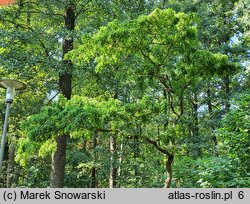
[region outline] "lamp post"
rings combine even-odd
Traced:
[[[8,118],[10,109],[10,105],[13,101],[15,92],[15,90],[22,90],[26,88],[26,85],[23,83],[19,81],[8,79],[4,79],[0,80],[0,87],[6,89],[6,110],[2,136],[0,154],[0,173],[2,169],[3,158],[4,154],[4,150],[6,141],[7,130],[8,122]]]

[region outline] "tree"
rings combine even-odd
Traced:
[[[247,0],[223,1],[196,1],[192,0],[146,1],[105,0],[77,1],[31,1],[21,0],[18,4],[0,9],[0,64],[0,75],[7,78],[14,78],[26,82],[28,89],[18,95],[12,109],[9,131],[12,135],[9,139],[9,161],[5,158],[4,168],[9,168],[8,173],[1,176],[1,186],[10,186],[46,187],[50,186],[81,187],[160,187],[164,185],[168,187],[239,187],[248,185],[247,166],[247,134],[240,127],[245,127],[245,117],[247,113],[247,91],[249,86],[248,59],[248,37]],[[4,115],[5,107],[2,103],[0,115]],[[153,11],[156,6],[166,9]],[[230,147],[230,153],[225,147]],[[240,140],[245,141],[239,145]],[[53,155],[53,166],[51,159]]]
[[[226,152],[228,156],[238,161],[239,165],[239,170],[246,178],[249,171],[249,136],[250,132],[248,123],[249,123],[249,93],[242,93],[234,98],[232,102],[233,107],[231,111],[223,119],[223,125],[218,134],[221,140],[221,149]]]
[[[226,57],[218,54],[214,55],[199,48],[195,24],[195,19],[194,15],[189,15],[182,13],[177,13],[170,9],[162,10],[157,9],[148,16],[142,16],[135,20],[120,23],[116,21],[109,23],[107,27],[104,27],[92,37],[86,37],[83,42],[82,46],[72,52],[71,59],[77,59],[76,63],[81,63],[81,61],[89,61],[95,59],[97,71],[104,69],[109,66],[120,66],[134,67],[138,64],[140,68],[136,69],[137,74],[148,77],[152,77],[159,82],[166,94],[166,99],[170,110],[172,126],[170,128],[173,132],[172,138],[167,140],[173,145],[176,135],[176,127],[184,111],[184,93],[188,87],[196,82],[197,78],[193,77],[208,71],[201,68],[201,66],[208,68],[212,65],[213,68],[220,69],[221,65],[227,61]],[[155,146],[158,150],[167,155],[168,159],[166,163],[166,171],[169,176],[166,182],[166,187],[170,186],[172,173],[171,166],[174,156],[173,150],[162,149],[156,141],[147,138],[147,141]],[[217,62],[217,68],[215,65]]]

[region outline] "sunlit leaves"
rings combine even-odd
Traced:
[[[22,126],[24,133],[27,137],[20,144],[19,150],[20,152],[35,151],[39,150],[39,155],[42,156],[48,153],[52,153],[55,149],[55,140],[59,134],[70,133],[72,138],[85,138],[89,139],[94,131],[106,131],[111,132],[119,129],[122,124],[119,119],[122,118],[123,110],[119,101],[110,99],[109,101],[102,101],[85,97],[79,97],[75,96],[69,102],[62,97],[60,97],[59,102],[56,102],[51,105],[46,107],[38,114],[31,116]],[[27,149],[29,143],[37,148]]]

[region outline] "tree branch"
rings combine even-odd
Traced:
[[[146,141],[151,144],[158,150],[163,153],[169,156],[171,154],[169,152],[158,145],[156,141],[152,140],[147,137],[146,136]]]
[[[34,9],[29,12],[32,12],[33,13],[46,15],[51,17],[54,18],[54,16],[62,17],[63,19],[64,15],[63,14],[57,13],[48,13],[44,11],[40,10],[36,8],[34,8]]]
[[[140,49],[141,54],[145,57],[144,58],[148,59],[157,69],[159,68],[158,64],[153,61],[149,56],[144,53],[142,49]]]
[[[22,24],[17,23],[10,20],[0,18],[2,19],[0,20],[6,21],[4,22],[8,22],[16,26],[16,27],[20,27],[21,28],[30,30],[39,42],[41,46],[44,50],[47,58],[48,56],[49,58],[49,52],[46,47],[44,43],[43,43],[41,39],[39,39],[35,31],[29,26]]]
[[[85,7],[86,6],[93,0],[89,0],[83,5],[82,6],[78,12],[76,13],[75,18],[76,20],[77,18],[80,14],[81,14]]]

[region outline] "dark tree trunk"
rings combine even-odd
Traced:
[[[194,125],[193,130],[195,137],[198,137],[199,133],[198,123],[199,125],[198,116],[198,99],[196,91],[194,94],[193,112],[194,121]]]
[[[71,97],[71,93],[72,89],[71,85],[72,77],[73,65],[71,61],[69,60],[65,60],[64,57],[69,51],[73,50],[73,42],[74,44],[73,37],[73,33],[75,26],[75,16],[74,5],[68,5],[65,12],[66,12],[65,19],[65,28],[70,32],[72,36],[68,36],[63,39],[62,49],[63,53],[62,59],[63,63],[63,70],[59,75],[59,87],[62,94],[68,99],[72,98]]]
[[[166,120],[165,118],[164,126],[164,130],[165,132],[169,123],[169,114],[170,116],[169,112],[170,108],[166,102],[167,100],[168,102],[168,96],[166,90],[167,89],[163,89],[163,93],[165,102],[164,105],[164,110],[163,110]]]
[[[12,187],[14,187],[18,186],[19,179],[20,175],[21,167],[19,164],[16,164],[15,166],[13,179],[12,182]]]
[[[214,119],[212,118],[213,110],[211,99],[212,98],[211,95],[211,91],[209,87],[207,89],[207,104],[210,117],[210,120]],[[214,133],[212,136],[212,140],[214,147],[214,152],[215,156],[218,156],[217,144],[218,144],[216,135]],[[212,129],[213,130],[215,129],[213,123],[211,127]]]
[[[223,80],[224,81],[225,91],[226,96],[225,99],[226,103],[225,101],[225,110],[227,113],[230,109],[230,100],[229,102],[230,94],[230,79],[228,75],[226,75]]]
[[[207,104],[209,113],[212,114],[213,111],[211,97],[211,91],[209,87],[207,89]]]
[[[66,157],[66,147],[67,139],[68,135],[67,134],[59,136],[56,140],[57,144],[57,149],[54,155],[53,154],[52,162],[51,181],[51,187],[54,188],[63,188],[64,186],[64,176]]]
[[[91,172],[91,182],[90,187],[92,188],[96,188],[97,186],[97,181],[96,176],[97,172],[95,167],[92,167]]]
[[[92,140],[92,153],[93,151],[92,157],[94,162],[96,162],[96,154],[97,138],[97,133],[93,133]],[[96,176],[97,172],[96,167],[92,167],[91,172],[91,182],[90,187],[92,188],[96,188],[97,186],[97,181]]]
[[[7,169],[7,188],[11,188],[14,180],[14,175],[15,171],[14,173],[15,161],[14,162],[15,154],[15,148],[13,143],[10,143],[9,150],[8,166]]]
[[[137,134],[135,134],[134,139],[133,145],[134,147],[133,146],[134,156],[133,154],[134,158],[134,163],[135,161],[134,168],[134,175],[136,179],[136,181],[139,175],[139,170],[137,162],[137,160],[139,157],[140,146],[139,145],[139,137],[141,134],[141,126],[139,125],[138,124],[136,128],[137,130]]]
[[[165,181],[165,188],[170,188],[172,180],[172,165],[174,158],[174,157],[173,153],[171,153],[165,149],[162,148],[157,141],[152,140],[146,137],[146,141],[151,144],[159,151],[165,155],[167,155],[167,160],[165,164],[166,171],[166,175],[167,177]]]
[[[172,172],[172,166],[174,158],[174,155],[173,154],[169,154],[168,157],[167,161],[166,162],[166,173],[167,177],[165,181],[165,188],[170,188],[172,180],[172,175],[173,177]]]
[[[70,135],[65,134],[58,137],[56,143],[57,141],[57,149],[53,156],[52,160],[51,183],[51,187],[54,188],[60,188],[64,187],[64,175],[66,159],[66,149],[67,139]],[[72,71],[73,67],[72,62],[68,60],[64,60],[64,58],[65,54],[66,54],[73,49],[73,36],[69,36],[71,37],[66,37],[63,41],[62,49],[63,51],[63,69],[59,74],[59,85],[60,91],[67,99],[71,99],[72,85],[71,87],[72,79]],[[68,31],[72,32],[74,30],[75,26],[75,16],[74,5],[70,4],[66,6],[65,11],[65,27]]]
[[[197,157],[201,155],[200,141],[199,132],[199,126],[198,109],[198,100],[197,91],[195,91],[194,94],[194,101],[192,102],[193,108],[192,107],[193,111],[192,117],[193,119],[193,123],[191,131],[191,135],[192,139],[194,156]]]

